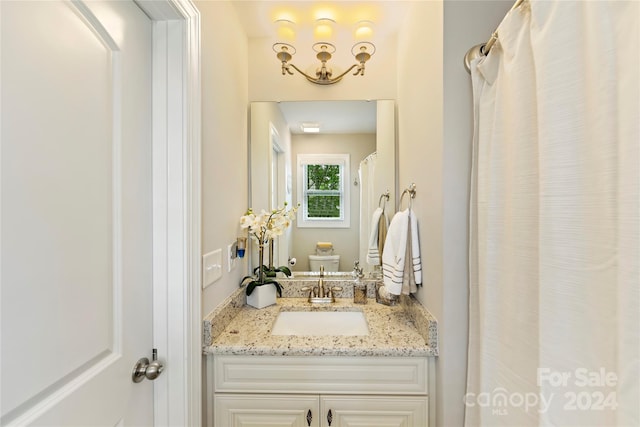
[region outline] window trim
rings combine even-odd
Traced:
[[[350,189],[348,185],[350,181],[350,154],[297,154],[297,196],[300,203],[300,208],[298,211],[296,225],[300,228],[350,228]],[[341,166],[342,172],[340,186],[340,190],[343,208],[342,213],[344,217],[340,219],[330,218],[329,219],[323,218],[311,219],[307,218],[306,193],[306,187],[304,179],[304,166],[312,164],[325,164]]]

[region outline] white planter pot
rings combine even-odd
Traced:
[[[272,305],[276,303],[276,287],[272,284],[268,284],[261,286],[256,286],[251,294],[247,296],[247,304],[254,307],[260,309]]]

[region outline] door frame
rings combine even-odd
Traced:
[[[202,387],[201,370],[202,344],[202,330],[200,278],[201,240],[201,138],[200,15],[191,0],[134,0],[153,22],[152,83],[153,243],[153,346],[158,349],[159,358],[165,362],[165,372],[154,381],[154,425],[201,425]]]

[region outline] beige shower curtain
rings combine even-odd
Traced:
[[[508,14],[498,28],[499,40],[488,56],[472,63],[475,112],[475,126],[471,205],[470,272],[470,322],[468,386],[464,399],[467,426],[640,426],[640,194],[640,66],[640,3],[636,1],[531,1]]]

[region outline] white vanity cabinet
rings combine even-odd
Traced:
[[[213,399],[213,427],[301,426],[330,427],[337,426],[343,427],[371,425],[380,426],[426,427],[429,423],[428,357],[284,356],[237,356],[215,355],[209,357],[209,389]]]

